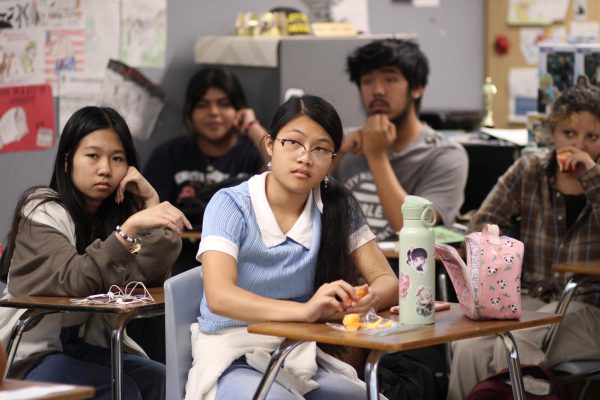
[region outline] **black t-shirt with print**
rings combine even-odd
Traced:
[[[182,210],[187,217],[197,230],[201,230],[202,216],[206,205],[214,193],[224,187],[232,186],[239,183],[260,171],[263,166],[263,162],[258,151],[251,141],[246,136],[240,136],[236,146],[227,153],[220,157],[210,157],[202,153],[196,144],[187,136],[181,136],[169,140],[155,149],[143,170],[143,174],[150,183],[157,191],[161,201],[168,201]]]

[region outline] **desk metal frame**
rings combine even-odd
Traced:
[[[300,343],[311,341],[367,348],[371,350],[365,364],[365,379],[367,386],[367,399],[374,400],[379,399],[379,388],[377,376],[378,364],[382,356],[388,352],[408,350],[458,340],[494,334],[501,340],[505,348],[514,399],[526,400],[516,343],[510,331],[559,322],[561,316],[550,314],[525,312],[524,320],[486,321],[469,321],[460,311],[457,304],[453,304],[450,311],[443,311],[439,313],[442,317],[446,312],[451,317],[440,323],[440,333],[435,331],[431,333],[424,332],[419,338],[417,331],[413,331],[412,337],[404,336],[407,332],[381,337],[368,337],[354,333],[340,333],[320,324],[286,323],[260,323],[249,325],[248,330],[252,333],[287,337],[272,355],[270,362],[253,397],[254,400],[264,400],[286,356]],[[451,326],[463,323],[463,328],[457,330]]]
[[[152,303],[142,303],[126,305],[119,305],[113,304],[103,305],[89,304],[91,305],[70,303],[69,298],[33,296],[19,297],[0,300],[0,307],[6,307],[28,309],[19,318],[13,328],[7,347],[7,366],[5,372],[5,378],[12,365],[23,334],[37,325],[45,315],[60,312],[79,312],[116,314],[111,336],[111,366],[113,399],[122,400],[123,368],[123,333],[127,323],[133,319],[153,317],[164,314],[164,296],[162,288],[150,288],[150,293],[156,301]],[[62,303],[57,305],[57,299]]]

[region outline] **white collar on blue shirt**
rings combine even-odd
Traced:
[[[312,214],[313,196],[319,210],[323,212],[323,204],[321,198],[320,187],[314,189],[310,192],[304,208],[300,216],[289,231],[285,235],[280,229],[266,197],[266,177],[269,173],[268,171],[261,174],[251,177],[248,182],[248,188],[253,208],[261,234],[262,239],[267,248],[276,246],[284,242],[287,236],[307,249],[310,249],[312,240]]]

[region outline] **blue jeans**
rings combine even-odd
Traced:
[[[82,341],[78,340],[73,342],[63,343],[63,353],[52,354],[46,357],[33,369],[28,374],[25,380],[36,381],[41,381],[92,386],[97,390],[94,399],[112,399],[111,353],[110,349],[93,346]],[[123,353],[123,399],[130,400],[153,399],[165,399],[165,368],[164,364],[136,355]]]
[[[252,398],[258,386],[263,374],[249,366],[245,361],[245,357],[241,357],[232,363],[223,373],[218,382],[216,400],[243,400]],[[319,383],[320,387],[306,394],[305,399],[310,400],[364,400],[366,397],[366,391],[346,378],[342,376],[330,373],[321,367],[319,367],[317,372],[312,379]],[[296,400],[295,396],[283,386],[276,381],[274,381],[267,395],[267,400]]]

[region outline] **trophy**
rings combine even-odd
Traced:
[[[484,116],[482,122],[482,126],[492,128],[494,127],[493,114],[493,97],[497,94],[497,90],[496,86],[492,82],[491,77],[486,77],[484,85],[482,90],[484,97]]]

